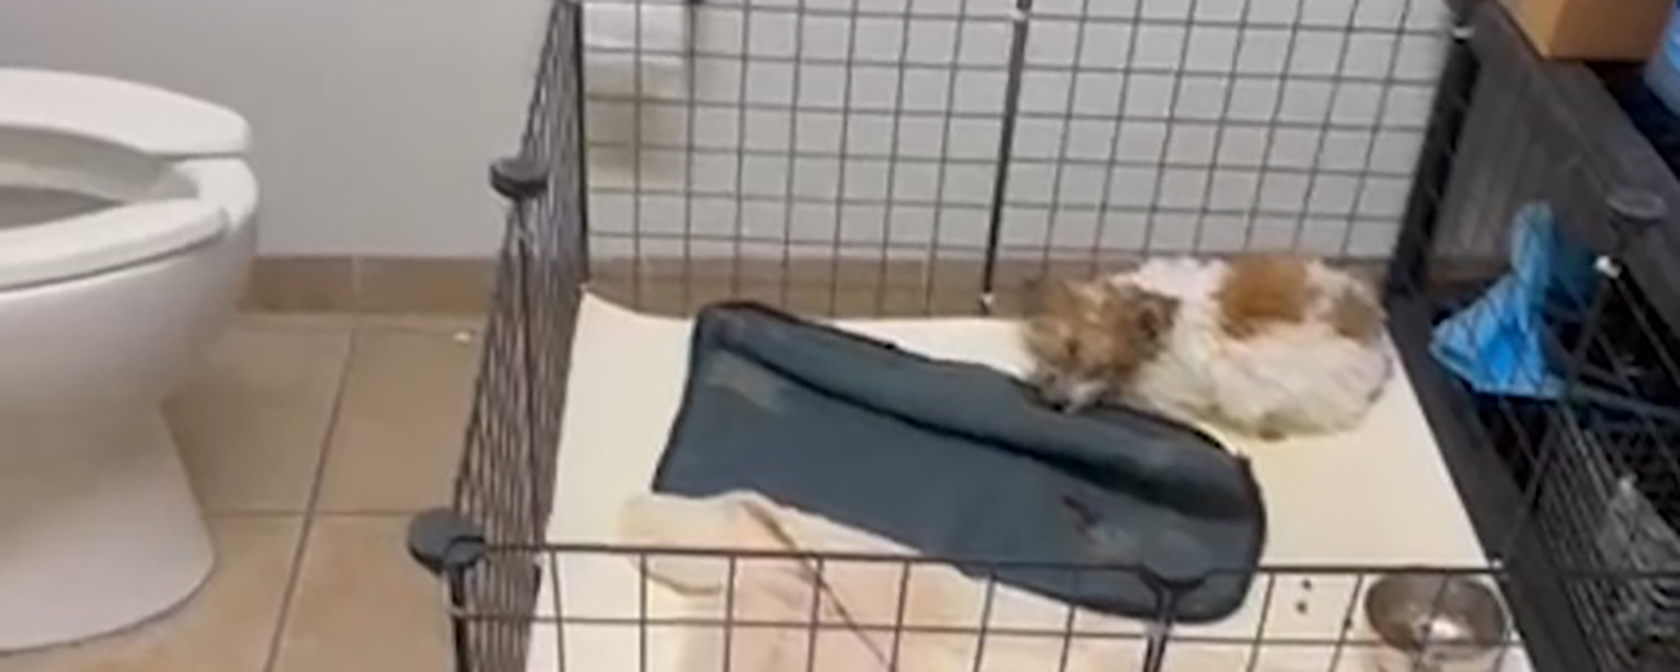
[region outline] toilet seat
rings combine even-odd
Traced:
[[[243,154],[249,146],[249,127],[240,115],[216,105],[152,87],[95,76],[35,70],[0,68],[0,138],[8,131],[82,140],[164,162],[170,175],[192,187],[184,197],[144,198],[76,217],[0,229],[0,291],[85,276],[162,257],[218,237],[229,227],[231,218],[241,217],[245,195],[225,188],[229,180],[217,171],[246,174],[243,162],[229,160]],[[45,165],[32,175],[29,163],[7,162],[5,143],[0,143],[0,177],[20,175],[25,185],[52,186],[65,179],[66,166]],[[148,185],[135,185],[131,192],[146,192]]]

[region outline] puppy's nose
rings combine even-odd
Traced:
[[[1074,408],[1075,400],[1069,395],[1058,389],[1047,389],[1040,392],[1039,399],[1046,408],[1058,412],[1068,412]]]

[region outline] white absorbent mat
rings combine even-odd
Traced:
[[[1250,456],[1268,511],[1268,536],[1263,557],[1265,564],[1481,566],[1485,559],[1403,369],[1398,372],[1360,428],[1351,432],[1269,442],[1214,432],[1225,444]],[[593,296],[585,296],[578,316],[548,539],[551,543],[613,543],[621,506],[648,490],[684,388],[691,321],[641,315]],[[1220,622],[1177,627],[1180,636],[1254,637],[1263,622],[1266,639],[1336,639],[1350,616],[1357,626],[1349,637],[1369,640],[1360,612],[1347,613],[1365,581],[1355,575],[1259,576],[1244,607]],[[659,584],[643,582],[633,559],[618,555],[565,554],[555,567],[545,567],[537,614],[552,619],[558,605],[567,619],[623,620],[692,618],[691,605]],[[532,629],[530,672],[673,672],[686,626],[640,628],[633,623],[569,623],[561,633],[549,622]],[[1018,376],[1029,364],[1011,321],[973,318],[843,320],[837,325],[929,356],[981,363]],[[1325,646],[1195,645],[1175,645],[1168,655],[1168,670],[1219,672],[1244,669],[1253,650],[1260,670],[1325,670],[1376,671],[1365,648]],[[987,627],[1059,631],[1067,626],[1066,607],[1041,597],[1000,585]],[[1142,622],[1082,612],[1074,619],[1077,632],[1144,632]],[[1112,669],[1129,670],[1142,642],[1128,641]],[[1504,670],[1528,670],[1524,654],[1518,649],[1502,657]],[[738,670],[733,672],[801,672],[794,670]]]

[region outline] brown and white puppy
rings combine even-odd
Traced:
[[[1048,404],[1073,412],[1104,400],[1125,402],[1186,420],[1216,422],[1266,437],[1346,429],[1358,423],[1389,378],[1393,363],[1382,335],[1384,315],[1370,287],[1349,274],[1307,257],[1251,256],[1228,260],[1165,259],[1149,261],[1136,270],[1086,282],[1043,281],[1023,326],[1023,343],[1036,364],[1031,379]]]

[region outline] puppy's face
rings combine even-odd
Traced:
[[[1159,353],[1178,309],[1177,300],[1132,286],[1117,286],[1105,280],[1082,283],[1051,279],[1040,282],[1034,290],[1024,328],[1024,342],[1035,363],[1032,381],[1046,403],[1059,409],[1077,412],[1117,390],[1136,368]]]

